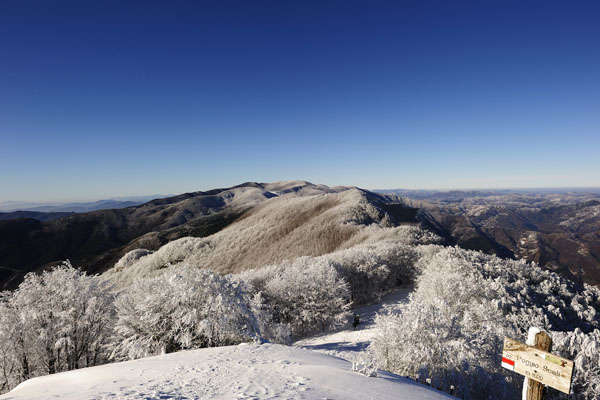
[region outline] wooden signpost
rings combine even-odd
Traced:
[[[540,348],[550,349],[550,337],[544,332],[540,332],[536,337],[536,347],[529,346],[509,338],[505,338],[502,359],[502,366],[505,368],[523,375],[536,382],[528,387],[527,399],[541,399],[542,390],[544,385],[551,387],[568,394],[570,393],[571,382],[574,362],[554,355],[542,350]]]

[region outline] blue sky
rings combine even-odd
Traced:
[[[361,1],[142,1],[52,1],[7,0],[0,2],[0,200],[45,201],[81,200],[153,193],[176,193],[229,186],[246,181],[301,179],[332,185],[355,185],[366,188],[487,188],[600,186],[600,2],[555,1]]]

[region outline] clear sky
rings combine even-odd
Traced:
[[[600,2],[560,1],[254,1],[54,1],[0,0],[0,200],[45,201],[80,200],[155,193],[176,193],[229,186],[246,181],[301,179],[332,185],[355,185],[366,188],[468,188],[600,186]]]

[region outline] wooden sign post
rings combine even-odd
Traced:
[[[543,385],[549,386],[569,395],[571,383],[574,362],[551,354],[546,350],[550,350],[551,340],[548,334],[544,332],[539,332],[535,337],[535,346],[530,346],[505,337],[502,358],[502,366],[512,371],[516,372],[529,378],[529,382],[527,390],[526,400],[539,400],[543,399]]]

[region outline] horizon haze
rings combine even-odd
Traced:
[[[75,198],[41,202],[32,202],[16,200],[12,200],[0,201],[0,212],[25,211],[47,211],[40,209],[45,207],[74,206],[82,206],[105,202],[121,202],[123,203],[134,202],[141,204],[154,199],[165,198],[176,196],[186,193],[191,193],[201,191],[208,191],[225,187],[215,187],[213,188],[204,188],[200,190],[193,190],[189,192],[162,194],[127,196],[122,196],[90,198]],[[550,194],[581,193],[600,194],[600,186],[596,187],[504,187],[488,188],[484,187],[474,188],[473,187],[445,188],[360,188],[375,192],[414,192],[441,193],[457,191],[460,192],[507,192],[519,194],[540,193]],[[286,180],[280,182],[309,182],[305,180]],[[318,182],[317,184],[322,184],[328,186],[344,186],[342,185],[329,185]],[[354,187],[361,187],[354,185],[346,185]]]

